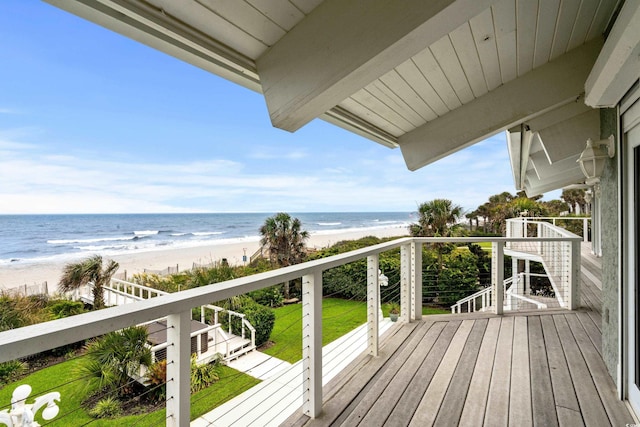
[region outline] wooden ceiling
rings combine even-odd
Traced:
[[[416,169],[501,131],[521,129],[521,125],[583,98],[584,83],[602,47],[603,36],[619,7],[619,0],[443,0],[437,1],[331,0],[45,0],[57,6],[263,94],[274,126],[293,132],[317,116],[388,147],[400,147],[409,169]],[[579,154],[572,151],[552,160],[542,131],[537,133],[538,144],[550,165]],[[519,190],[524,182],[520,175],[537,168],[527,162],[526,166],[514,165],[514,177]],[[559,130],[549,137],[549,144],[565,144],[561,138],[571,138],[571,134]],[[522,139],[516,134],[509,144],[523,144]]]

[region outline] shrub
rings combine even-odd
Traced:
[[[80,314],[86,312],[85,308],[83,303],[78,301],[62,300],[53,302],[49,307],[51,314],[54,319],[58,319],[70,316]]]
[[[219,379],[219,364],[220,366],[219,358],[210,363],[206,364],[197,364],[195,355],[192,355],[191,360],[191,393],[197,392],[208,387],[214,383]]]
[[[166,359],[157,362],[148,367],[148,370],[144,377],[149,382],[148,389],[150,398],[159,401],[165,400],[166,396]]]
[[[243,296],[232,304],[226,303],[222,305],[233,311],[245,314],[246,318],[256,330],[256,346],[260,346],[268,341],[275,323],[275,313],[269,308],[257,303],[247,296]],[[239,334],[241,330],[242,326],[241,320],[235,316],[231,316],[231,325],[233,334]],[[222,312],[219,319],[224,329],[228,330],[229,317],[227,312]]]
[[[89,411],[89,415],[95,418],[116,418],[120,416],[122,412],[121,402],[115,398],[111,397],[105,397],[107,398],[100,399],[93,408]]]
[[[476,263],[477,259],[467,248],[457,248],[444,257],[444,266],[438,278],[438,303],[445,305],[450,305],[474,292],[478,289],[478,268]]]
[[[248,295],[259,304],[269,307],[279,307],[283,305],[283,296],[279,286],[274,286],[272,287],[266,288],[254,291],[249,293]]]
[[[25,373],[28,367],[27,363],[17,360],[0,363],[0,387],[11,382],[16,378],[21,375]]]

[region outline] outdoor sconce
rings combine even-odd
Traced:
[[[389,282],[388,281],[388,277],[383,274],[379,268],[378,273],[378,280],[379,286],[385,287],[388,286]]]
[[[615,140],[613,134],[609,138],[594,142],[591,138],[587,139],[586,146],[579,159],[576,161],[580,163],[581,169],[586,178],[585,184],[592,186],[598,184],[603,171],[605,162],[607,158],[613,158],[615,151]]]
[[[590,204],[592,200],[592,194],[591,190],[587,190],[584,197],[587,204]]]

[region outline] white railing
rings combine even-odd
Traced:
[[[527,253],[538,258],[544,267],[560,306],[565,308],[576,309],[579,305],[580,244],[581,238],[574,234],[549,222],[535,221],[530,218],[515,218],[507,220],[507,238],[520,238],[537,237],[538,239],[535,243],[510,241],[507,245],[507,249],[517,252]]]
[[[504,286],[503,255],[505,242],[543,241],[549,243],[564,242],[575,248],[574,241],[578,244],[577,254],[569,259],[576,261],[579,272],[579,237],[517,238],[492,237],[488,238],[403,238],[350,252],[208,286],[200,287],[88,313],[0,333],[0,362],[9,361],[163,317],[167,318],[167,369],[166,412],[168,426],[185,426],[189,424],[190,397],[189,387],[191,320],[193,307],[205,305],[210,301],[219,301],[302,277],[302,298],[303,398],[303,413],[315,418],[320,414],[322,405],[322,316],[322,273],[326,270],[362,259],[367,259],[368,354],[378,355],[379,293],[379,253],[400,247],[401,271],[400,289],[401,321],[411,322],[422,318],[422,243],[469,243],[492,242],[494,268],[492,272],[493,306],[497,314],[503,313]]]
[[[544,222],[550,222],[552,225],[560,227],[557,223],[578,222],[582,222],[582,239],[585,243],[590,241],[590,233],[591,217],[521,217],[519,218],[513,218],[506,221],[510,222],[514,226],[519,223],[524,225],[533,223]],[[506,236],[509,236],[508,231]]]

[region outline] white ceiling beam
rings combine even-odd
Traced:
[[[625,1],[620,12],[597,60],[585,84],[586,95],[585,100],[586,104],[595,107],[615,107],[627,91],[640,76],[640,1]]]
[[[293,132],[338,104],[346,98],[443,37],[491,5],[496,0],[443,0],[435,1],[413,0],[396,1],[380,0],[326,0],[256,61],[257,67],[272,123],[276,127]]]
[[[594,40],[565,54],[557,59],[530,72],[445,115],[401,136],[398,141],[408,168],[413,171],[502,131],[566,104],[574,101],[583,94],[585,80],[602,46],[602,40]]]

